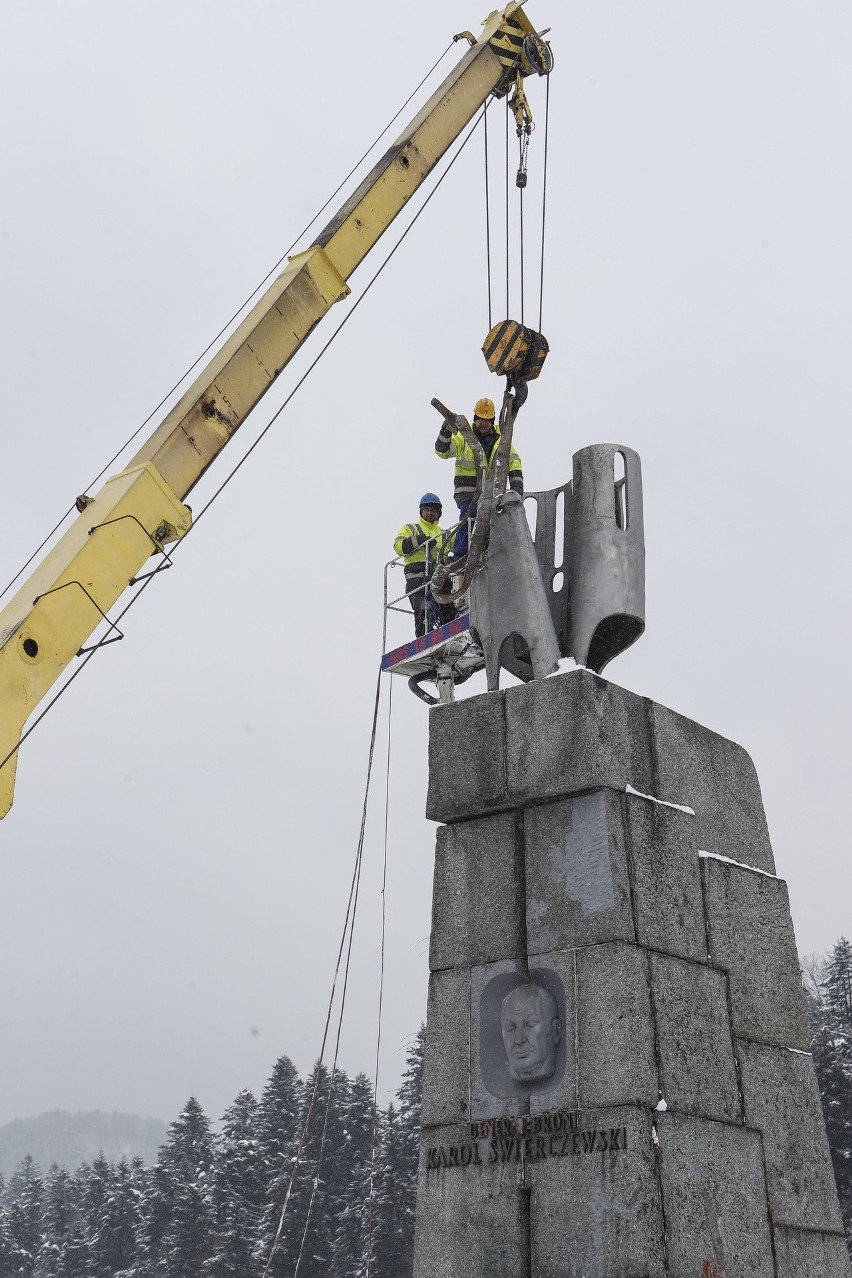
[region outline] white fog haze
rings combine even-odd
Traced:
[[[382,571],[397,531],[432,489],[452,514],[452,467],[436,458],[434,397],[470,416],[476,398],[503,392],[479,351],[488,328],[483,141],[480,129],[353,316],[274,425],[122,624],[126,637],[91,660],[20,750],[14,808],[0,826],[1,1124],[51,1111],[114,1111],[170,1121],[192,1093],[215,1120],[243,1087],[259,1091],[282,1053],[306,1076],[319,1052],[358,838],[382,633]],[[647,564],[647,632],[604,676],[742,744],[757,766],[779,875],[787,880],[799,952],[824,951],[851,928],[852,871],[845,800],[850,712],[849,502],[852,320],[852,179],[849,166],[851,11],[836,1],[691,5],[666,0],[579,5],[529,0],[527,14],[552,42],[543,327],[552,352],[514,428],[528,491],[555,487],[570,478],[572,453],[591,442],[620,441],[642,456]],[[489,6],[454,0],[415,6],[329,2],[308,11],[268,0],[12,3],[4,11],[0,221],[0,346],[4,395],[0,589],[249,296],[459,31],[478,28]],[[390,720],[384,679],[340,1065],[350,1073],[375,1070],[386,764],[389,759],[387,918],[380,1099],[395,1092],[408,1046],[425,1016],[435,826],[425,820],[428,710],[396,679]],[[187,500],[198,516],[360,296],[444,169],[440,167],[351,279],[352,295],[334,308]],[[528,208],[540,210],[546,82],[526,86],[538,126],[530,142]],[[527,224],[527,324],[538,321],[539,223]],[[489,112],[495,205],[500,204],[502,103]],[[502,240],[494,250],[495,320],[506,304]],[[440,66],[445,76],[464,48],[456,44]],[[417,108],[405,110],[374,159]],[[462,695],[485,691],[479,674]]]

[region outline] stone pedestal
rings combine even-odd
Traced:
[[[743,749],[654,703],[582,670],[431,710],[428,817],[445,823],[437,838],[414,1278],[785,1278],[851,1278],[811,1057],[786,887],[777,877],[755,770]]]

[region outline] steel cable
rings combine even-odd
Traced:
[[[234,322],[264,287],[303,237],[317,221],[324,211],[358,169],[405,108],[435,71],[453,46],[453,40],[447,47],[412,92],[312,218],[299,233],[273,266],[196,358],[112,457],[81,491],[87,494],[112,466],[225,334]],[[76,507],[72,504],[65,512],[28,559],[0,592],[0,600],[4,597],[49,542]]]
[[[378,1104],[378,1091],[385,966],[386,919],[386,896],[388,853],[389,811],[389,782],[391,762],[393,680],[391,679],[388,702],[387,749],[385,786],[383,869],[381,896],[381,928],[379,996],[373,1105],[373,1117],[371,1133],[369,1196],[369,1213],[366,1278],[370,1278],[372,1255],[374,1184]]]
[[[541,250],[538,333],[542,333],[543,299],[543,293],[545,262],[545,236],[548,152],[549,111],[550,97],[550,77],[548,73],[546,81],[545,128],[543,170],[542,205]]]
[[[507,97],[505,124],[505,217],[506,251],[506,318],[510,318],[510,204],[509,175],[509,103]]]
[[[266,435],[325,353],[354,314],[431,201],[469,141],[484,116],[480,114],[424,202],[350,310],[244,455],[216,490],[206,504],[194,518],[191,526],[171,552],[172,561],[178,549],[184,545],[204,514],[208,511]],[[24,732],[18,742],[0,762],[0,769],[5,766],[85,667],[92,656],[105,645],[103,640],[89,648],[80,664]],[[158,573],[154,572],[143,583],[112,624],[116,626],[134,604]]]
[[[358,843],[344,922],[333,979],[319,1057],[315,1067],[314,1085],[284,1198],[274,1239],[263,1272],[263,1278],[267,1278],[280,1241],[286,1214],[308,1133],[319,1089],[321,1068],[325,1052],[344,948],[349,937],[337,1037],[338,1048],[350,964],[352,941],[359,892],[368,803],[374,758],[381,690],[381,669],[377,677],[365,787]],[[325,1120],[327,1124],[332,1095],[330,1089],[329,1101],[326,1107]],[[300,1247],[297,1269],[303,1252]],[[336,1046],[335,1069],[337,1056]]]
[[[524,324],[525,274],[524,271],[524,186],[519,187],[519,233],[520,283],[520,321],[522,327]]]
[[[490,332],[493,325],[492,310],[492,285],[490,214],[489,172],[490,173],[488,142],[487,111],[488,102],[486,103],[484,117],[484,155],[485,177],[486,247],[487,271],[488,321],[488,331]]]

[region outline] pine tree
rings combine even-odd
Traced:
[[[104,1267],[99,1248],[96,1242],[107,1204],[113,1190],[113,1170],[102,1150],[94,1159],[88,1171],[83,1202],[86,1232],[91,1248],[91,1278],[111,1278],[108,1268]]]
[[[75,1278],[78,1272],[82,1275],[82,1267],[73,1263],[76,1252],[75,1244],[83,1240],[83,1222],[77,1185],[65,1169],[53,1164],[48,1173],[45,1184],[42,1235],[42,1243],[37,1260],[35,1273],[37,1278]]]
[[[811,1031],[811,1047],[848,1246],[852,1256],[852,946],[842,937],[823,963],[810,963],[806,985],[806,1005]]]
[[[374,1111],[373,1086],[364,1074],[360,1074],[353,1080],[342,1113],[343,1141],[336,1158],[340,1165],[337,1175],[342,1187],[335,1204],[334,1273],[342,1278],[357,1278],[361,1271],[369,1227],[369,1208]]]
[[[834,1027],[852,1036],[852,945],[842,936],[834,946],[824,966],[821,983],[824,994],[824,1001]]]
[[[269,1273],[275,1278],[327,1278],[330,1271],[335,1227],[333,1216],[333,1195],[325,1177],[334,1175],[324,1156],[333,1150],[339,1137],[339,1115],[335,1103],[339,1090],[347,1085],[346,1075],[340,1074],[335,1078],[335,1099],[331,1097],[331,1080],[328,1069],[318,1064],[303,1085],[298,1128],[300,1138],[316,1089],[309,1129],[296,1165],[298,1138],[294,1140],[287,1163],[273,1187],[273,1193],[267,1204],[262,1234],[264,1259],[271,1254],[282,1208],[292,1176],[292,1185],[281,1235],[275,1248]]]
[[[292,1153],[296,1138],[303,1091],[303,1084],[294,1066],[288,1057],[282,1056],[276,1062],[269,1080],[260,1098],[257,1122],[258,1139],[265,1168],[265,1174],[268,1184],[280,1177]]]
[[[6,1227],[6,1220],[4,1214],[0,1214],[0,1278],[8,1278],[12,1273],[11,1262],[11,1246]]]
[[[405,1182],[405,1170],[409,1161],[408,1143],[397,1112],[392,1102],[383,1116],[380,1129],[379,1151],[373,1179],[372,1224],[368,1245],[370,1278],[401,1278],[412,1273],[414,1253],[405,1250],[408,1231],[408,1188]]]
[[[400,1276],[410,1274],[413,1268],[414,1237],[417,1181],[420,1155],[421,1111],[426,1033],[425,1023],[421,1025],[407,1056],[406,1066],[397,1096],[399,1102],[401,1202],[402,1214],[400,1224]]]
[[[141,1195],[135,1181],[134,1174],[126,1159],[122,1158],[116,1166],[110,1169],[109,1191],[101,1203],[96,1217],[90,1225],[91,1278],[113,1278],[130,1271],[137,1257],[141,1207]]]
[[[28,1154],[21,1162],[10,1179],[8,1194],[10,1202],[7,1219],[10,1273],[21,1278],[33,1278],[38,1255],[42,1245],[42,1227],[44,1186],[38,1166]]]
[[[191,1097],[176,1121],[171,1125],[167,1142],[160,1151],[158,1162],[152,1170],[144,1207],[145,1225],[139,1267],[146,1278],[197,1278],[211,1255],[213,1218],[211,1183],[212,1149],[209,1121],[195,1097]]]
[[[255,1256],[264,1204],[265,1170],[262,1148],[258,1138],[259,1108],[257,1100],[249,1090],[242,1090],[223,1116],[223,1128],[215,1144],[215,1165],[213,1181],[213,1200],[215,1224],[215,1251],[204,1272],[212,1278],[249,1278],[257,1269]]]

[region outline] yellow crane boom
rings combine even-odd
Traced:
[[[522,10],[522,0],[490,14],[478,39],[464,32],[471,45],[447,79],[307,250],[289,259],[288,265],[122,472],[109,478],[60,539],[0,613],[0,818],[12,805],[18,748],[26,721],[152,554],[187,533],[192,514],[183,501],[327,311],[350,292],[347,280],[492,92],[502,97],[523,75],[546,73],[552,64],[549,50]]]

